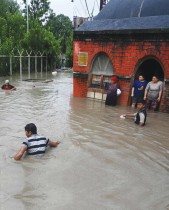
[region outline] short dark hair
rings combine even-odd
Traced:
[[[155,74],[152,76],[152,78],[155,77],[159,80],[159,75]]]
[[[143,76],[141,77],[145,78],[143,74],[139,74],[138,77]]]
[[[35,124],[34,123],[30,123],[25,126],[25,131],[26,131],[30,132],[31,130],[32,134],[37,134],[37,128]]]

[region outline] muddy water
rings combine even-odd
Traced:
[[[55,78],[50,75],[39,75],[40,78],[49,79],[53,79],[53,82],[45,83],[43,81],[35,82],[29,82],[21,81],[18,76],[14,76],[10,79],[17,88],[17,91],[10,93],[0,92],[0,179],[0,210],[57,210],[143,210],[164,210],[169,209],[169,128],[168,124],[169,120],[169,115],[161,113],[148,113],[147,126],[143,128],[135,125],[132,120],[120,119],[119,116],[124,113],[133,110],[125,107],[107,107],[101,102],[88,99],[76,98],[72,96],[72,73],[59,73]],[[48,149],[44,157],[40,158],[31,158],[27,156],[18,162],[13,160],[14,155],[20,147],[24,136],[24,126],[32,121],[37,125],[39,134],[43,134],[52,140],[56,139],[62,141],[58,148]],[[7,78],[0,78],[1,85]],[[22,79],[27,78],[24,74]]]

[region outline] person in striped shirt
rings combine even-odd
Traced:
[[[34,123],[30,123],[25,126],[25,134],[27,138],[24,140],[20,149],[16,155],[14,157],[15,160],[20,160],[26,151],[28,155],[40,155],[44,154],[46,149],[48,145],[52,147],[58,147],[56,146],[60,143],[57,141],[51,141],[47,138],[43,136],[38,135],[37,132],[37,128],[35,124]]]

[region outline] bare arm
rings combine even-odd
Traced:
[[[159,102],[161,99],[162,91],[159,91],[159,97],[157,99]]]
[[[9,90],[16,90],[16,87],[12,85],[10,85],[11,89]]]
[[[149,82],[146,87],[144,93],[144,100],[146,100],[148,91],[149,91],[150,87],[150,84],[152,83]]]
[[[123,116],[128,117],[135,117],[136,114],[126,114]]]
[[[57,147],[60,142],[58,141],[49,141],[48,144],[50,147]]]
[[[24,153],[26,152],[27,148],[28,147],[21,147],[19,151],[18,152],[14,157],[15,160],[20,160]]]
[[[147,96],[147,90],[145,88],[144,96],[144,100],[146,100]]]
[[[131,95],[133,98],[134,94],[134,87],[132,87]]]

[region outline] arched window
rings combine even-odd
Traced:
[[[113,74],[113,68],[112,63],[110,59],[107,55],[107,54],[102,52],[98,54],[97,54],[93,60],[91,67],[89,81],[89,87],[95,88],[99,88],[104,89],[107,82],[108,83],[110,79],[110,78]]]
[[[112,76],[113,74],[113,68],[112,63],[110,59],[106,54],[107,53],[100,53],[96,55],[93,61],[91,68],[91,74],[98,75]]]

